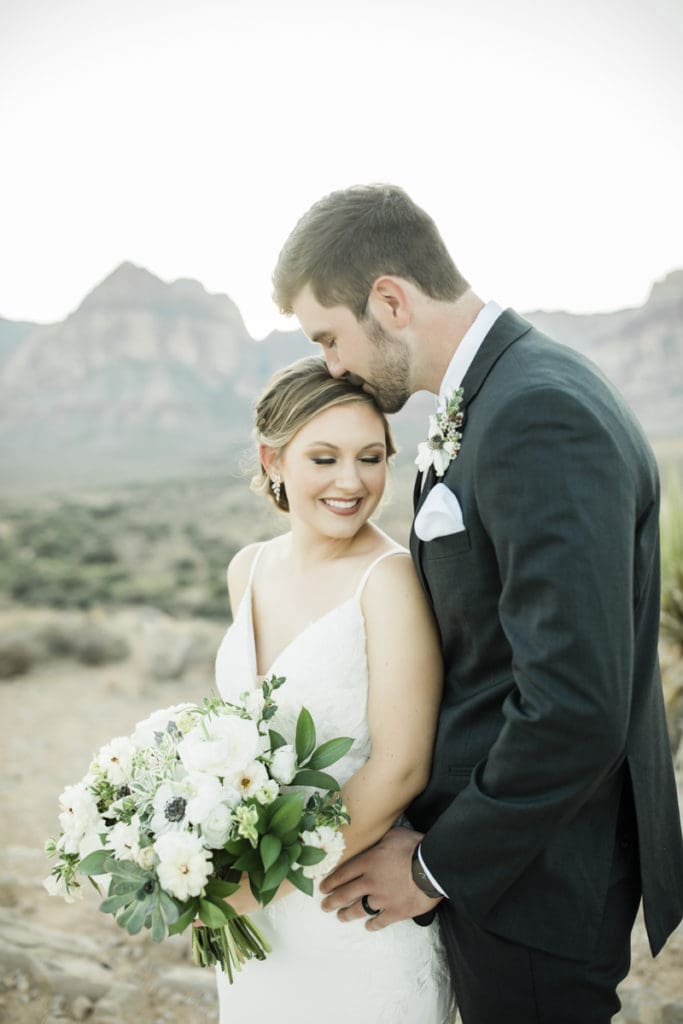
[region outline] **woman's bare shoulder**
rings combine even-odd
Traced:
[[[246,588],[254,559],[262,543],[252,543],[239,550],[233,557],[228,565],[226,574],[228,590],[233,613],[236,611]]]

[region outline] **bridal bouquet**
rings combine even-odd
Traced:
[[[155,942],[183,931],[198,918],[203,926],[192,928],[193,958],[202,966],[219,963],[231,980],[246,958],[264,959],[271,948],[249,917],[238,915],[226,901],[247,881],[255,898],[265,907],[285,880],[312,896],[314,880],[332,870],[345,847],[339,828],[349,821],[335,778],[323,771],[347,753],[354,740],[338,737],[316,747],[316,729],[309,712],[302,707],[290,742],[269,725],[278,708],[273,694],[286,680],[273,676],[257,691],[243,694],[236,705],[211,696],[200,705],[183,704],[157,711],[137,725],[131,736],[115,738],[97,753],[85,777],[60,795],[60,836],[47,842],[46,853],[59,859],[44,884],[48,892],[71,902],[82,895],[80,879],[86,875],[99,891],[102,884],[108,891],[99,909],[115,916],[118,924],[133,935],[148,927]]]

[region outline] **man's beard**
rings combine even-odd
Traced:
[[[404,406],[411,394],[410,381],[410,354],[405,342],[386,332],[375,318],[370,316],[364,327],[367,336],[375,351],[371,364],[372,379],[365,381],[380,409],[386,413],[396,413]]]

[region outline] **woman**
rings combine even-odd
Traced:
[[[217,684],[223,698],[232,699],[273,673],[287,678],[277,697],[280,708],[274,727],[288,734],[302,704],[312,712],[320,742],[341,734],[355,737],[353,748],[333,767],[352,821],[344,831],[345,859],[373,844],[388,830],[427,781],[441,690],[442,669],[436,629],[407,553],[370,522],[384,492],[387,460],[395,451],[389,426],[370,396],[345,379],[330,378],[323,360],[313,356],[277,373],[257,404],[256,422],[261,470],[251,484],[289,515],[290,531],[266,543],[248,545],[235,556],[228,569],[228,585],[234,618],[217,654]],[[248,962],[232,987],[219,971],[218,982],[222,1022],[234,1024],[277,1014],[278,1019],[346,1024],[450,1024],[453,1016],[450,987],[437,924],[422,929],[409,920],[373,933],[360,921],[343,924],[321,910],[319,893],[310,898],[286,883],[270,906],[261,911],[247,889],[230,901],[238,912],[252,914],[273,947],[266,962]]]

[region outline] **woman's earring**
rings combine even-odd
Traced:
[[[272,476],[271,481],[271,487],[275,497],[276,503],[279,504],[281,495],[281,479],[280,475],[276,473]]]

